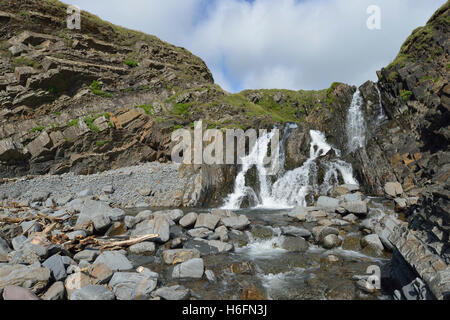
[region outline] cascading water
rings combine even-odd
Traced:
[[[325,136],[320,131],[310,130],[311,139],[309,157],[302,166],[278,176],[276,181],[272,184],[270,179],[266,175],[267,171],[263,165],[263,161],[268,149],[268,145],[273,134],[264,135],[258,139],[253,149],[248,156],[242,158],[242,169],[237,176],[233,193],[228,196],[225,200],[224,209],[228,209],[235,210],[240,208],[243,201],[247,196],[250,203],[259,208],[277,209],[282,208],[290,208],[294,206],[307,206],[307,197],[321,192],[325,193],[333,186],[339,184],[339,173],[342,178],[342,181],[347,184],[358,184],[353,175],[353,170],[351,165],[339,159],[331,161],[321,161],[319,164],[324,166],[324,182],[319,186],[318,176],[319,166],[318,159],[326,154],[333,149],[338,158],[342,152],[327,143]],[[256,166],[260,187],[259,195],[250,187],[245,185],[245,174],[254,166]],[[280,162],[284,167],[285,152],[284,146],[280,150]],[[289,130],[285,130],[282,141],[286,141]]]
[[[365,146],[366,138],[366,127],[364,117],[361,108],[363,101],[359,88],[357,90],[353,96],[351,104],[347,114],[346,124],[347,134],[347,150],[349,154]]]
[[[382,98],[381,93],[378,87],[376,85],[377,94],[378,92],[379,103],[378,116],[376,120],[376,127],[378,127],[381,123],[386,117],[386,116],[383,109]]]

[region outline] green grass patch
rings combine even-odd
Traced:
[[[189,115],[189,108],[194,104],[192,103],[177,103],[173,106],[172,113],[179,116],[188,117]]]
[[[139,108],[144,110],[147,115],[151,115],[154,110],[154,108],[152,104],[145,104],[137,106],[133,107],[135,108]]]
[[[74,126],[78,128],[79,128],[79,119],[76,119],[69,121],[67,124],[68,127],[70,127]]]
[[[83,119],[85,123],[89,128],[92,131],[96,132],[100,132],[100,129],[93,123],[95,120],[95,118],[93,117],[86,117]]]
[[[94,80],[89,87],[90,90],[96,95],[98,95],[103,96],[108,98],[112,98],[112,94],[111,93],[103,92],[101,84],[96,80]]]
[[[411,97],[413,93],[411,92],[413,91],[401,90],[400,92],[400,96],[404,102],[408,101]]]
[[[45,126],[39,125],[37,122],[37,126],[31,129],[30,132],[31,133],[40,132],[44,130],[45,128]]]
[[[97,147],[101,147],[105,145],[108,141],[104,141],[100,140],[101,141],[97,141],[96,144]]]
[[[14,67],[25,66],[29,66],[38,69],[42,67],[42,66],[38,61],[34,61],[26,58],[20,57],[13,59],[12,63]]]
[[[138,62],[134,60],[130,59],[126,59],[122,62],[126,65],[133,68],[137,66],[138,64]]]

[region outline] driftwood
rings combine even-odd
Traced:
[[[51,241],[54,243],[61,244],[66,250],[71,251],[78,252],[83,250],[86,248],[102,250],[110,249],[120,249],[131,246],[135,244],[159,237],[159,234],[151,234],[137,237],[126,240],[122,240],[116,241],[109,239],[103,239],[95,238],[95,236],[90,236],[85,238],[77,237],[74,240],[64,241],[68,239],[64,234],[52,237]]]

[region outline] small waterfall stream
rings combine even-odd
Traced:
[[[279,174],[274,182],[267,175],[267,171],[263,164],[263,160],[267,153],[272,133],[260,137],[248,156],[242,158],[242,168],[236,178],[234,190],[226,199],[222,208],[234,210],[239,209],[246,196],[253,207],[270,209],[291,208],[295,206],[307,206],[307,197],[319,194],[325,194],[328,190],[342,181],[347,184],[359,184],[353,176],[353,169],[351,165],[338,158],[329,160],[318,161],[320,157],[327,155],[332,149],[339,158],[341,152],[327,143],[324,133],[311,129],[310,134],[311,139],[309,157],[299,168]],[[245,185],[245,174],[254,166],[256,166],[260,187],[259,195],[252,187]],[[280,150],[280,166],[284,168],[285,150],[284,145]],[[284,144],[291,130],[285,130],[281,141]],[[325,171],[323,181],[319,183],[319,168]]]
[[[347,149],[348,153],[352,153],[358,149],[364,147],[366,142],[366,126],[363,114],[361,108],[363,101],[359,88],[353,96],[351,104],[347,114],[346,124],[347,138]]]

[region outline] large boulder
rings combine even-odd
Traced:
[[[114,210],[106,203],[99,201],[90,200],[86,200],[82,206],[77,221],[77,225],[81,225],[93,222],[95,230],[103,231],[108,228],[111,223],[110,216],[114,216],[115,214]]]
[[[401,184],[397,182],[389,182],[385,184],[384,189],[385,193],[390,197],[395,198],[403,194],[403,189]]]
[[[29,266],[20,265],[4,264],[0,264],[0,290],[8,286],[18,286],[23,287],[29,289],[34,293],[38,293],[44,289],[47,285],[50,280],[50,270],[42,267],[38,264],[34,264]]]
[[[221,218],[222,223],[227,227],[232,229],[239,230],[243,230],[249,226],[250,222],[246,215],[241,215],[237,217],[225,217]]]
[[[339,205],[339,200],[334,198],[323,196],[321,196],[317,201],[317,202],[316,206],[320,208],[329,209],[337,208]]]
[[[196,221],[195,228],[203,228],[201,227],[207,228],[210,230],[214,230],[220,220],[220,217],[210,214],[200,214],[197,219]]]
[[[165,216],[161,215],[156,215],[154,219],[154,233],[158,234],[159,235],[157,239],[156,240],[163,243],[168,241],[170,238],[170,226],[169,222]]]
[[[301,237],[286,237],[283,241],[281,245],[282,248],[288,251],[295,252],[304,252],[308,250],[309,246],[308,242],[303,238]]]
[[[365,201],[352,201],[350,202],[344,202],[342,205],[343,208],[348,212],[353,214],[362,215],[367,215],[368,211],[367,205]]]
[[[158,274],[146,269],[142,273],[120,272],[116,272],[109,283],[109,287],[111,287],[116,296],[118,300],[146,300],[150,297],[150,293],[156,288],[158,278]]]

